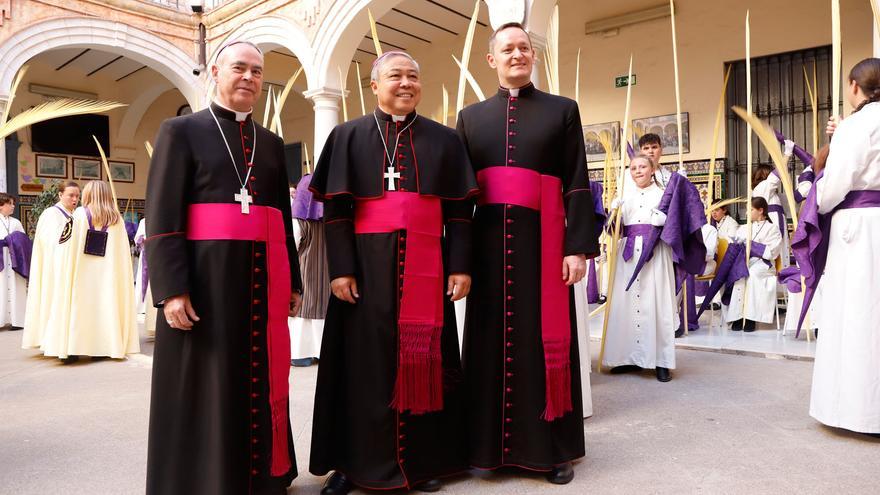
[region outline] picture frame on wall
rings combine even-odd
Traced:
[[[678,155],[679,143],[676,114],[669,114],[637,119],[633,119],[632,123],[633,129],[632,140],[633,138],[633,147],[637,149],[637,142],[644,134],[653,133],[659,135],[663,145],[663,156],[670,155]],[[682,112],[682,153],[689,153],[689,112]]]
[[[118,182],[131,183],[135,183],[135,163],[131,162],[117,161],[108,161],[108,163],[112,180]]]
[[[46,178],[59,178],[63,179],[68,177],[68,161],[66,156],[57,155],[35,154],[36,165],[35,170],[35,176]]]
[[[91,158],[73,158],[73,178],[76,180],[101,180],[102,176],[101,171],[102,164],[100,160]]]
[[[605,151],[598,138],[604,133],[610,134],[612,148],[612,152],[615,156],[619,156],[620,148],[620,121],[618,121],[586,125],[583,126],[584,139],[587,159],[588,162],[603,162],[605,157]]]

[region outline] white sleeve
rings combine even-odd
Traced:
[[[797,187],[797,191],[805,198],[807,197],[812,187],[813,183],[808,181],[804,181],[799,183]]]
[[[764,229],[768,231],[762,233],[762,240],[765,245],[764,253],[762,257],[769,261],[775,260],[780,254],[782,242],[782,237],[776,224],[769,223],[765,225]]]
[[[10,232],[25,232],[21,223],[19,220],[15,218],[11,218]]]
[[[701,232],[706,250],[706,259],[709,260],[713,259],[717,251],[718,233],[717,229],[709,224],[706,224],[701,227]]]
[[[870,138],[859,125],[856,119],[851,117],[842,122],[835,132],[831,141],[829,155],[826,165],[823,178],[816,182],[819,213],[828,213],[843,201],[847,194],[851,191],[860,170],[867,162],[868,145]]]

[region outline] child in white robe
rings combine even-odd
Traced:
[[[880,285],[877,269],[880,264],[880,202],[876,197],[880,188],[880,65],[880,59],[869,58],[856,65],[850,72],[847,99],[855,109],[854,113],[840,123],[833,135],[824,176],[815,183],[818,214],[832,214],[827,259],[823,276],[819,284],[821,295],[813,304],[819,304],[818,325],[822,331],[817,343],[810,407],[810,415],[825,425],[876,435],[880,433],[880,312],[877,302]],[[860,194],[875,196],[871,200],[854,207],[842,203]]]
[[[748,262],[749,276],[734,283],[729,305],[722,306],[722,314],[725,321],[731,325],[731,330],[750,332],[756,329],[756,322],[771,323],[775,316],[777,279],[776,275],[775,260],[779,255],[782,237],[778,229],[767,217],[767,201],[761,197],[755,197],[752,201],[750,214],[752,219],[752,238],[751,257]],[[743,243],[748,237],[748,225],[742,225],[738,230],[734,240]]]
[[[13,269],[11,252],[9,247],[3,246],[2,251],[2,272],[0,272],[0,327],[9,327],[13,329],[20,329],[24,326],[27,292],[27,280]],[[19,220],[11,216],[15,208],[15,201],[13,197],[5,193],[0,193],[0,239],[4,239],[14,232],[24,233],[23,226]]]
[[[678,325],[674,274],[671,248],[662,241],[657,243],[652,257],[643,267],[629,290],[625,290],[641,254],[645,237],[651,228],[664,226],[667,216],[657,209],[663,194],[654,177],[656,166],[650,157],[639,153],[630,163],[630,173],[635,186],[628,190],[624,187],[624,197],[611,203],[612,210],[620,207],[623,232],[629,234],[629,239],[622,237],[617,247],[617,257],[613,285],[608,310],[610,314],[602,365],[612,368],[612,374],[640,369],[656,369],[657,380],[664,382],[671,380],[670,370],[675,368],[675,330]],[[627,241],[633,248],[629,261],[624,259]]]
[[[763,197],[769,206],[765,213],[767,217],[779,231],[782,239],[779,252],[781,256],[781,267],[784,268],[790,265],[790,241],[780,195],[782,188],[780,179],[773,167],[769,165],[759,165],[753,173],[752,181],[753,189],[752,198]]]

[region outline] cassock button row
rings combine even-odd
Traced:
[[[511,234],[507,234],[506,237],[508,239],[512,239],[515,237]]]
[[[511,363],[513,362],[513,358],[512,357],[508,357],[507,359],[506,357],[506,361],[507,363]]]
[[[253,305],[259,305],[261,301],[260,299],[254,299],[253,301]]]
[[[508,417],[506,419],[505,417],[505,422],[508,423],[512,423],[512,418]]]
[[[255,273],[259,273],[263,270],[261,268],[257,267],[255,267],[254,270]]]
[[[512,408],[513,404],[509,402],[505,404],[505,407],[509,409],[510,408]]]
[[[506,268],[507,270],[511,270],[515,267],[512,265],[507,265]]]
[[[255,255],[256,258],[258,258],[262,257],[262,253],[258,252],[256,252]]]
[[[511,433],[505,433],[504,436],[507,440],[508,439],[512,436]]]
[[[254,408],[252,408],[251,411],[252,414],[256,414],[258,413],[258,409]]]
[[[257,352],[261,349],[257,346],[253,346],[252,349],[253,352]]]
[[[258,471],[254,469],[254,470],[251,471],[251,474],[255,476],[256,475],[258,474]]]
[[[514,223],[514,219],[508,218],[506,221],[507,224],[512,224]]]
[[[514,251],[515,250],[509,249],[505,252],[509,255],[514,253]]]
[[[504,453],[510,453],[510,449],[508,448],[504,448]]]
[[[259,425],[256,423],[254,423],[250,426],[252,426],[252,429],[258,429]]]
[[[514,298],[514,296],[508,296],[505,298],[509,301],[513,300]]]
[[[507,285],[513,285],[513,281],[511,280],[507,280]]]
[[[509,131],[508,134],[510,136],[516,136],[516,132],[514,131]]]
[[[256,438],[252,438],[252,444],[256,444],[258,443],[258,439]]]
[[[252,335],[255,337],[260,335],[260,332],[256,331],[254,331],[253,330]]]
[[[514,330],[513,327],[507,327],[507,332],[509,333],[513,331]]]
[[[512,164],[516,162],[512,159],[508,159],[508,164]]]
[[[261,284],[254,284],[253,287],[255,289],[259,289],[261,286]]]
[[[508,311],[506,314],[506,316],[510,317],[514,315],[515,314],[511,311]]]
[[[250,179],[251,182],[253,182],[257,179],[256,178],[255,176],[251,176]]]
[[[506,375],[506,377],[511,378],[515,375],[511,372],[507,372]],[[508,406],[509,408],[511,404],[508,404]]]
[[[511,342],[507,342],[506,346],[509,348],[513,347],[514,344]]]
[[[252,319],[254,320],[252,321],[259,321],[260,317],[259,315],[254,315]]]
[[[257,367],[259,366],[259,363],[257,362],[252,362],[252,367],[256,368]]]
[[[255,377],[253,377],[252,380],[253,383],[257,383],[259,382],[259,378]]]
[[[245,148],[245,152],[247,153],[251,153],[252,149],[251,151],[251,148]]]

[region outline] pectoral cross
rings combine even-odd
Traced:
[[[394,180],[400,178],[400,173],[394,171],[394,167],[389,166],[386,173],[384,174],[384,178],[388,180],[388,185],[387,189],[390,191],[396,190]]]
[[[246,187],[242,187],[239,194],[234,194],[234,200],[241,203],[241,214],[249,214],[249,204],[254,202],[252,196],[250,196]]]

